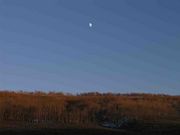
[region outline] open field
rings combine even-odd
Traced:
[[[114,94],[86,93],[78,95],[74,95],[59,93],[48,93],[36,92],[32,93],[20,92],[9,92],[5,91],[0,93],[0,135],[37,135],[107,135],[129,135],[133,134],[142,135],[180,135],[180,97],[178,96],[161,95],[143,94]]]

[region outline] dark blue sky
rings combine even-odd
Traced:
[[[67,92],[85,92],[89,91],[112,92],[138,92],[155,93],[180,94],[180,0],[15,0],[0,0],[0,89],[27,90],[57,90]],[[93,23],[92,29],[88,26],[89,22]]]

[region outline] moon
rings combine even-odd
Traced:
[[[90,28],[94,25],[90,22],[89,25]]]

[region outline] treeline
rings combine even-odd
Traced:
[[[104,122],[113,122],[115,123],[124,118],[128,118],[135,119],[141,121],[159,121],[170,120],[175,121],[180,120],[180,96],[157,95],[149,94],[115,94],[109,93],[101,94],[96,92],[94,93],[86,93],[75,95],[59,93],[51,92],[47,93],[41,92],[14,92],[2,91],[0,94],[0,121],[19,121],[31,123],[51,122],[55,123],[68,124],[75,124],[79,125],[86,124],[96,124]]]

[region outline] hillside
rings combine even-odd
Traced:
[[[171,130],[179,132],[180,122],[180,96],[159,95],[149,94],[117,94],[107,93],[101,94],[96,92],[94,93],[85,93],[77,95],[58,93],[53,92],[45,93],[39,91],[37,92],[16,92],[0,91],[0,129],[12,129],[17,128],[30,129],[53,128],[59,129],[60,128],[84,129],[93,128],[97,129],[106,128],[117,130],[138,131],[150,131],[162,129],[165,131]]]

